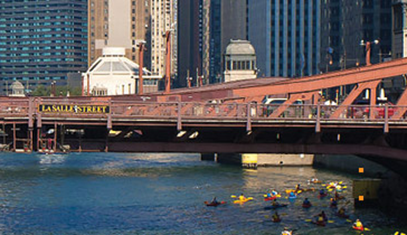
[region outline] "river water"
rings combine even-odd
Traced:
[[[358,234],[351,227],[350,222],[335,216],[334,210],[329,208],[329,199],[318,199],[317,192],[309,192],[301,194],[296,201],[290,201],[284,197],[277,200],[290,206],[278,209],[282,217],[282,223],[274,223],[269,219],[273,211],[263,209],[271,203],[263,201],[263,194],[272,187],[280,191],[293,188],[298,182],[305,188],[316,187],[321,189],[321,185],[307,185],[307,180],[314,176],[325,182],[334,181],[341,181],[350,188],[340,193],[349,199],[351,195],[351,181],[359,176],[307,167],[290,167],[260,168],[256,170],[246,170],[237,166],[223,165],[212,162],[200,161],[199,155],[163,154],[97,153],[73,153],[61,155],[20,154],[0,153],[0,234],[280,234],[285,227],[295,230],[294,234]],[[355,210],[352,203],[348,203],[346,207],[352,221],[358,218],[372,231],[363,234],[392,234],[396,231],[407,231],[406,226],[374,209]],[[324,209],[330,220],[326,227],[319,227],[306,221]],[[217,207],[206,207],[203,202],[215,196],[220,200],[226,200],[228,204]],[[243,205],[233,204],[232,196],[241,194],[255,199]],[[301,202],[306,196],[315,205],[309,209],[302,209]],[[345,199],[338,204],[345,205]]]

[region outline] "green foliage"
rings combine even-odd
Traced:
[[[33,91],[32,91],[30,95],[33,96],[49,96],[50,94],[50,89],[43,86],[44,85],[40,85]]]
[[[79,87],[58,86],[57,86],[56,87],[56,91],[55,96],[66,96],[69,90],[69,95],[72,96],[80,96],[82,92],[82,89]],[[31,96],[50,96],[51,92],[51,89],[48,87],[44,87],[43,85],[39,85],[32,93],[31,91]]]

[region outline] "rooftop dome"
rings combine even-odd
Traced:
[[[139,75],[139,65],[130,60],[124,56],[125,52],[124,48],[103,48],[103,57],[99,57],[90,67],[86,73],[99,74],[122,75]],[[145,75],[151,75],[151,72],[144,68],[142,73]]]
[[[17,81],[16,81],[14,82],[10,85],[10,88],[13,90],[24,90],[24,87],[21,82]]]
[[[253,46],[251,45],[249,41],[245,40],[230,40],[230,42],[226,49],[226,53],[224,54],[231,55],[253,55],[255,54],[255,50]]]

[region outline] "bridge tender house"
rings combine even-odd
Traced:
[[[40,111],[38,112],[49,113],[56,113],[60,112],[67,113],[72,113],[91,114],[100,114],[109,113],[110,109],[109,110],[109,106],[97,105],[39,105],[38,110]]]

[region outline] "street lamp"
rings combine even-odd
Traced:
[[[176,22],[175,22],[171,25],[170,29],[167,30],[164,35],[166,43],[166,63],[165,82],[165,93],[169,93],[170,92],[171,84],[171,31],[175,31],[174,28],[176,24]]]
[[[374,44],[379,44],[379,40],[369,41],[365,42],[364,40],[361,40],[360,43],[361,46],[365,46],[366,50],[366,65],[369,66],[371,65],[370,58],[371,50],[371,46],[372,42]]]
[[[330,47],[328,47],[327,50],[326,61],[327,59],[326,68],[326,74],[329,70],[329,66],[333,64],[332,54],[333,54],[334,49]]]

